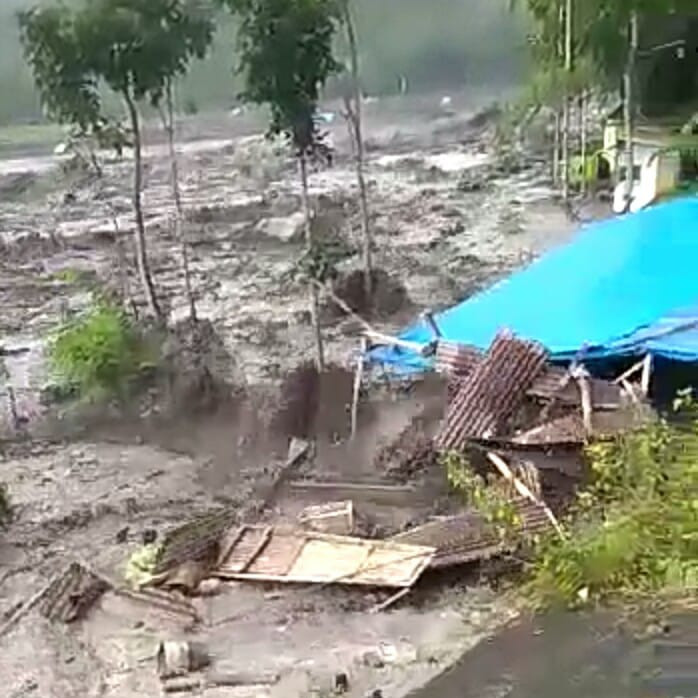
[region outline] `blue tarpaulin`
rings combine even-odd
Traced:
[[[435,316],[444,340],[472,345],[486,351],[499,329],[506,328],[521,338],[535,340],[546,346],[554,360],[570,360],[583,351],[588,358],[607,358],[648,352],[684,361],[698,361],[698,197],[676,200],[632,214],[588,225],[573,241],[544,255],[530,266],[469,299]],[[379,347],[369,353],[369,361],[391,365],[398,371],[422,370],[429,366],[429,360],[411,351],[399,348]],[[420,322],[403,332],[399,339],[426,344],[434,338],[428,327]]]

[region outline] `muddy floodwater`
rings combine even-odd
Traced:
[[[183,413],[169,422],[158,420],[158,404],[136,405],[128,420],[116,412],[77,425],[47,402],[53,380],[45,360],[45,347],[62,316],[89,305],[91,285],[109,285],[144,307],[133,262],[130,161],[108,162],[101,181],[64,173],[65,160],[48,155],[0,162],[0,338],[23,432],[18,439],[7,419],[7,391],[3,395],[2,480],[10,487],[16,521],[0,537],[0,625],[71,560],[83,560],[111,579],[123,579],[125,560],[142,542],[216,506],[243,512],[285,457],[290,430],[275,423],[279,387],[297,365],[313,357],[306,288],[292,272],[304,245],[301,199],[294,162],[243,118],[220,114],[185,121],[178,146],[190,257],[198,314],[209,325],[217,350],[209,369],[216,379],[252,396],[203,417]],[[339,589],[275,588],[260,584],[231,583],[220,596],[199,601],[204,624],[197,629],[108,595],[85,621],[67,628],[30,613],[0,637],[2,696],[54,698],[131,698],[159,695],[153,650],[163,637],[193,636],[207,645],[221,666],[279,672],[278,686],[244,691],[205,689],[199,696],[325,696],[338,672],[349,675],[349,696],[361,698],[379,689],[385,698],[397,698],[423,685],[512,618],[513,611],[469,569],[459,576],[420,586],[387,613],[370,612],[387,594]],[[512,171],[499,168],[489,140],[491,124],[481,115],[493,95],[454,95],[447,112],[440,105],[442,96],[380,101],[366,106],[367,174],[381,301],[371,320],[377,329],[393,333],[426,308],[436,310],[463,299],[569,237],[576,229],[551,190],[545,158],[532,152]],[[359,413],[359,438],[346,445],[352,364],[358,344],[357,325],[325,300],[322,315],[323,333],[337,376],[321,386],[311,437],[317,440],[313,472],[338,477],[378,476],[375,453],[418,417],[439,420],[441,393],[426,390],[402,397],[368,396]],[[171,327],[188,314],[178,248],[171,226],[170,170],[160,135],[148,129],[144,198],[151,269]],[[337,153],[333,167],[312,172],[310,185],[316,235],[341,243],[338,287],[360,267],[360,232],[353,165],[344,124],[337,118],[329,131]],[[421,500],[402,504],[357,502],[357,507],[388,530],[427,515],[444,491],[443,474],[437,471],[423,487]],[[501,682],[469,670],[466,679],[442,677],[419,698],[504,695]],[[529,662],[522,653],[550,635],[524,634],[496,654],[516,672]],[[498,670],[489,642],[483,643],[479,672]],[[274,502],[269,517],[292,516],[298,500]]]

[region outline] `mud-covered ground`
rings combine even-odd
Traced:
[[[0,538],[0,618],[9,614],[71,559],[84,559],[110,577],[120,578],[126,558],[148,530],[162,531],[216,505],[242,507],[259,495],[285,454],[288,431],[275,422],[278,385],[291,369],[312,356],[313,340],[307,312],[307,291],[290,273],[302,249],[301,199],[293,161],[258,137],[250,120],[221,115],[186,122],[179,154],[198,315],[212,322],[220,343],[219,376],[269,401],[243,400],[202,418],[189,415],[169,423],[106,417],[90,423],[79,439],[25,440],[5,446],[0,479],[8,483],[17,519]],[[367,165],[376,264],[392,282],[372,323],[380,330],[395,331],[423,308],[435,309],[456,302],[572,234],[573,226],[549,189],[546,163],[531,156],[517,174],[471,175],[492,163],[485,118],[473,118],[492,98],[456,97],[448,114],[435,97],[411,102],[389,101],[367,105]],[[223,666],[280,670],[284,678],[270,693],[281,696],[327,695],[335,672],[349,672],[350,695],[363,696],[379,688],[387,698],[400,695],[428,680],[510,616],[502,601],[469,578],[427,583],[390,613],[366,614],[381,595],[330,589],[271,589],[249,584],[231,585],[222,596],[200,601],[206,623],[200,634]],[[41,356],[47,339],[66,308],[80,308],[90,300],[84,278],[106,282],[139,298],[137,279],[131,264],[130,162],[110,163],[101,182],[87,182],[63,175],[55,158],[30,158],[0,166],[0,245],[0,343],[14,353],[5,360],[21,414],[32,428],[43,412],[38,393],[51,381]],[[32,613],[0,640],[0,673],[9,696],[110,697],[157,695],[153,651],[158,638],[182,635],[182,626],[109,595],[79,629],[50,626]],[[438,420],[440,387],[401,399],[376,397],[362,409],[359,439],[344,445],[350,376],[337,369],[338,384],[329,379],[320,394],[315,470],[351,478],[373,473],[376,452],[422,413]],[[161,143],[148,150],[144,198],[152,269],[173,326],[188,313],[178,249],[170,227],[169,165]],[[317,235],[339,239],[356,251],[360,245],[354,174],[340,118],[331,129],[336,152],[334,167],[313,172],[310,183]],[[322,314],[329,358],[339,366],[348,365],[357,347],[356,324],[329,308]],[[426,512],[409,500],[388,510],[389,525],[400,526]],[[444,491],[438,472],[425,484],[434,502]],[[359,255],[349,253],[339,269],[346,276],[359,267]],[[210,689],[205,696],[239,695]],[[240,695],[268,695],[262,689]]]

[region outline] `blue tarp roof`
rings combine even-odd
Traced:
[[[435,316],[445,340],[469,344],[485,350],[500,329],[507,328],[520,337],[540,341],[557,361],[571,359],[584,349],[586,357],[601,358],[650,352],[685,361],[698,361],[698,197],[680,199],[632,214],[588,225],[569,244],[551,251],[529,266],[485,291]],[[381,347],[369,352],[369,361],[391,365],[398,371],[421,370],[428,367],[428,361],[405,349]],[[426,344],[434,338],[430,329],[420,322],[401,333],[400,339]]]

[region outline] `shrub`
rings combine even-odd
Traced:
[[[608,441],[593,444],[587,450],[591,468],[591,483],[578,494],[578,501],[567,526],[567,536],[546,539],[539,545],[528,586],[530,597],[536,606],[562,605],[574,607],[589,601],[604,601],[617,597],[650,597],[665,593],[684,594],[698,585],[698,418],[692,404],[687,413],[671,423],[661,420]]]
[[[76,389],[82,397],[91,397],[98,393],[113,395],[120,394],[138,375],[148,362],[148,352],[141,336],[122,309],[110,302],[99,298],[85,313],[64,322],[49,345],[50,364],[55,375],[65,387]]]

